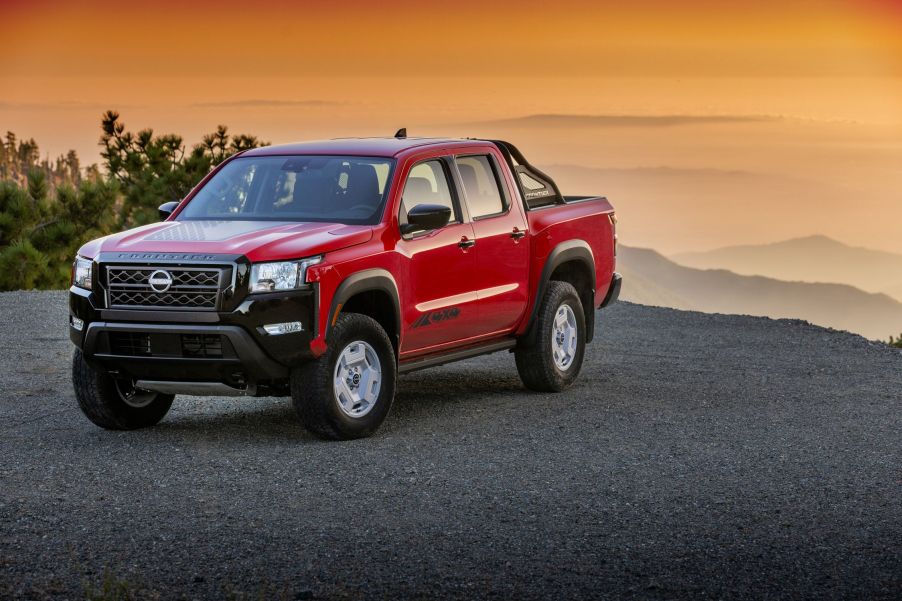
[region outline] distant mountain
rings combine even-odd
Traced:
[[[618,252],[618,269],[624,276],[622,299],[645,304],[720,313],[732,313],[785,318],[801,318],[816,324],[859,333],[869,338],[885,340],[894,332],[902,332],[902,303],[882,294],[871,294],[848,285],[838,284],[790,282],[758,276],[739,275],[726,270],[703,270],[678,265],[652,250],[620,246]]]
[[[828,282],[849,284],[869,292],[884,292],[902,301],[902,255],[846,245],[825,236],[809,236],[766,245],[754,245],[732,246],[704,252],[683,253],[670,256],[674,261],[685,266],[707,269],[723,268],[743,275],[761,275],[782,280],[814,282]]]
[[[898,300],[902,300],[902,282],[900,284],[886,288],[887,289],[882,290],[883,293]]]

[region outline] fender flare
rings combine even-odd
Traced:
[[[559,243],[548,255],[542,270],[536,289],[536,298],[528,321],[529,325],[525,336],[529,341],[535,336],[534,328],[538,313],[540,307],[551,276],[557,267],[567,262],[578,261],[585,265],[589,273],[592,297],[586,307],[586,299],[582,298],[586,324],[586,343],[590,343],[594,335],[594,327],[595,293],[597,288],[595,262],[591,248],[586,241],[579,239],[574,239]]]
[[[396,282],[392,275],[386,269],[372,268],[353,273],[344,279],[338,287],[332,299],[327,319],[325,338],[327,343],[335,321],[342,306],[353,296],[360,293],[370,291],[381,291],[387,293],[392,300],[396,329],[395,339],[396,350],[399,349],[401,324],[400,299]]]

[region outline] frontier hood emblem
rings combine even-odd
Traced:
[[[150,275],[148,282],[151,288],[156,292],[162,293],[168,291],[173,282],[173,279],[169,272],[162,270],[157,270]]]

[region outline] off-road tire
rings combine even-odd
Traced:
[[[321,438],[336,440],[346,440],[366,437],[372,435],[387,417],[394,397],[397,377],[397,365],[393,347],[387,334],[377,321],[365,315],[353,313],[344,313],[339,316],[328,337],[328,350],[320,358],[293,369],[291,375],[291,395],[294,408],[307,430]],[[381,382],[379,392],[371,410],[363,416],[352,417],[343,412],[336,397],[333,382],[337,360],[346,346],[356,341],[367,342],[377,354],[381,369]]]
[[[157,393],[149,403],[142,407],[134,407],[127,404],[123,399],[113,377],[90,366],[85,360],[81,350],[75,349],[72,365],[72,380],[77,401],[84,415],[93,423],[103,428],[113,430],[132,430],[155,425],[168,413],[175,396]]]
[[[585,352],[586,325],[583,307],[576,289],[569,283],[557,281],[550,281],[547,287],[534,324],[535,330],[519,342],[515,352],[515,358],[518,372],[523,383],[529,389],[540,392],[559,392],[570,386],[579,375]],[[577,329],[577,348],[572,361],[568,367],[562,370],[554,361],[552,347],[554,321],[557,311],[564,304],[568,304],[574,313]]]

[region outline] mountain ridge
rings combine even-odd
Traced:
[[[896,330],[902,331],[902,303],[882,293],[870,293],[847,284],[784,281],[759,275],[742,275],[723,269],[700,269],[677,264],[652,249],[627,247],[620,245],[618,252],[618,269],[624,276],[623,299],[638,303],[714,313],[735,313],[776,318],[798,318],[823,326],[858,333],[872,339],[884,340]]]
[[[902,255],[860,246],[852,246],[819,233],[765,244],[750,244],[726,246],[699,252],[675,253],[668,258],[683,266],[701,269],[723,268],[740,275],[758,275],[785,281],[850,284],[866,292],[886,294],[902,302]]]

